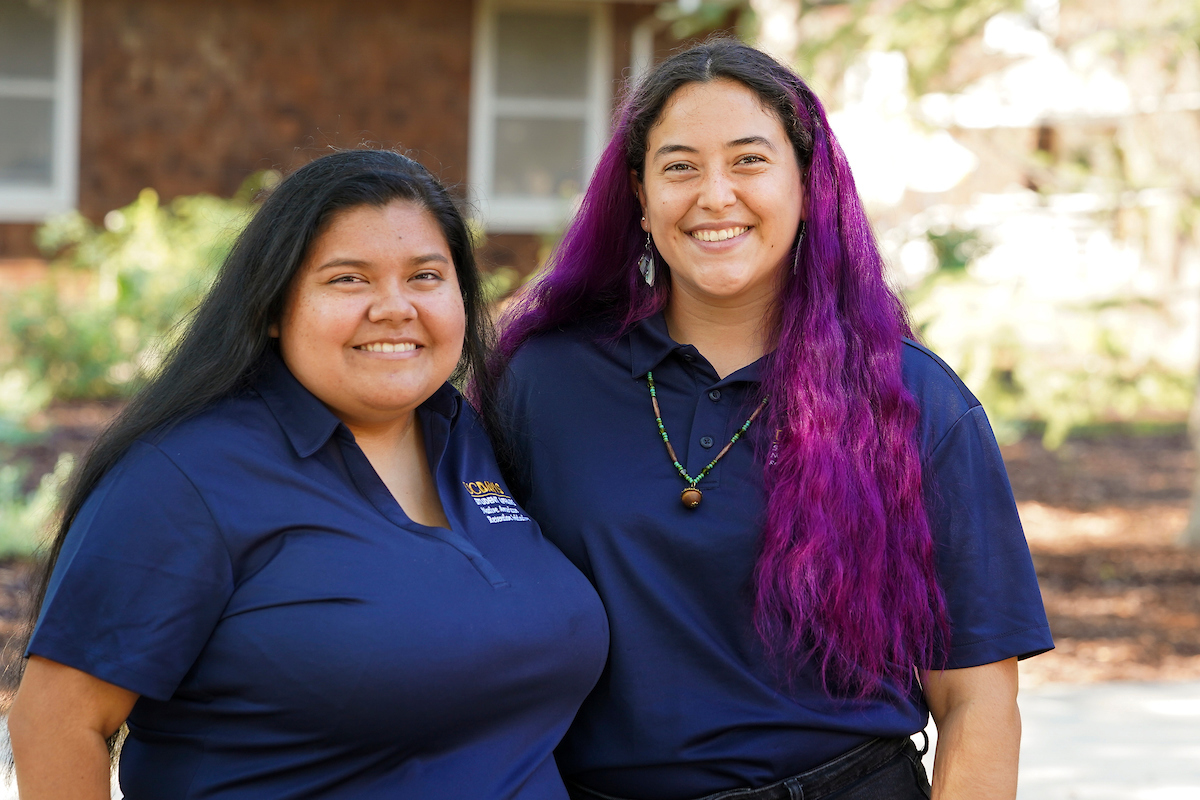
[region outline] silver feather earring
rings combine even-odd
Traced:
[[[805,237],[806,229],[806,223],[802,219],[799,224],[798,236],[795,246],[795,252],[792,273],[794,274],[798,274],[798,265],[800,257],[801,246]]]
[[[647,232],[647,236],[644,251],[638,263],[638,270],[647,286],[653,287],[655,282],[655,264],[651,242],[650,232]]]

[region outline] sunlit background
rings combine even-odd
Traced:
[[[500,303],[533,276],[561,233],[608,132],[622,86],[674,49],[714,33],[742,37],[794,66],[824,99],[919,337],[953,366],[984,403],[1002,443],[1059,648],[1022,666],[1028,697],[1021,798],[1200,799],[1200,525],[1187,525],[1197,461],[1187,433],[1200,367],[1200,3],[1195,0],[751,0],[747,2],[696,0],[366,0],[346,5],[310,0],[0,0],[0,558],[0,622],[11,693],[32,556],[52,516],[58,488],[81,451],[158,360],[262,195],[286,172],[334,147],[401,147],[446,181],[469,207],[492,300]]]

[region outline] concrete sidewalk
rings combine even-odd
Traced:
[[[1183,683],[1112,683],[1077,685],[1052,684],[1020,691],[1023,726],[1018,800],[1200,800],[1200,681]],[[926,770],[932,769],[932,749],[926,757]]]
[[[1020,701],[1023,719],[1019,800],[1200,800],[1200,681],[1184,683],[1114,683],[1083,685],[1050,685],[1022,691]]]

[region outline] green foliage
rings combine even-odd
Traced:
[[[501,266],[493,269],[483,274],[483,288],[486,303],[490,306],[498,303],[522,285],[525,280],[515,268]]]
[[[1040,429],[1048,446],[1057,446],[1071,431],[1096,424],[1182,421],[1193,401],[1194,369],[1181,354],[1179,328],[1189,314],[1174,295],[1189,290],[1179,276],[1200,231],[1200,182],[1193,117],[1171,111],[1164,100],[1161,111],[1077,122],[1049,117],[1029,150],[1011,147],[1011,136],[976,133],[971,142],[989,141],[992,156],[1001,155],[1040,194],[1040,206],[1053,208],[1057,199],[1101,198],[1090,218],[1078,212],[1070,219],[1126,253],[1138,250],[1142,262],[1160,267],[1118,284],[1109,278],[1090,286],[1089,276],[1114,273],[1094,263],[1069,287],[1053,260],[1025,261],[1032,249],[999,242],[985,269],[974,268],[991,246],[974,231],[947,229],[919,232],[903,225],[906,242],[928,246],[934,271],[908,294],[913,321],[923,339],[955,368],[983,402],[1002,436]],[[1095,75],[1098,68],[1116,73],[1138,100],[1148,105],[1192,91],[1200,49],[1200,4],[1193,0],[1164,0],[1142,5],[1063,3],[1061,29],[1031,18],[1039,5],[1017,0],[801,0],[800,43],[793,63],[833,107],[847,71],[867,52],[900,52],[906,59],[910,100],[934,92],[956,93],[1009,66],[1017,57],[989,51],[981,40],[986,23],[1004,11],[1037,24],[1079,76]],[[934,125],[914,112],[916,125]],[[958,204],[963,198],[945,197],[941,202]]]
[[[1082,301],[1053,300],[1033,294],[1020,281],[1002,282],[981,280],[964,267],[938,270],[909,295],[913,322],[924,342],[946,359],[983,403],[1002,438],[1016,438],[1031,425],[1042,430],[1045,445],[1057,448],[1075,428],[1106,423],[1184,419],[1191,403],[1196,379],[1192,374],[1147,355],[1147,348],[1134,349],[1130,341],[1130,331],[1170,331],[1175,324],[1160,304],[1142,298],[1112,297]]]
[[[951,228],[944,231],[927,231],[926,236],[933,250],[938,265],[937,270],[944,272],[960,272],[966,269],[967,265],[988,251],[989,245],[977,231]]]
[[[253,195],[274,177],[272,172],[254,177],[233,200],[203,195],[181,197],[164,206],[152,189],[143,190],[134,203],[106,215],[101,227],[74,212],[50,221],[38,231],[39,244],[55,257],[48,280],[20,293],[4,307],[5,338],[0,369],[0,394],[19,394],[39,401],[112,398],[128,395],[139,378],[155,370],[164,348],[171,344],[181,321],[202,298],[241,229],[249,219]],[[5,385],[21,387],[19,392],[4,392]]]
[[[678,40],[701,37],[728,24],[731,16],[736,13],[740,19],[745,11],[744,5],[736,0],[696,0],[694,4],[682,3],[665,3],[658,6],[656,13],[659,19],[669,22],[672,36]]]
[[[1023,3],[1018,0],[855,0],[844,4],[845,12],[832,27],[803,36],[794,62],[802,74],[808,76],[841,76],[849,65],[866,50],[903,52],[908,62],[911,88],[917,95],[932,90],[934,82],[947,80],[950,63],[964,44],[980,36],[987,21],[998,13],[1021,10]],[[818,7],[826,4],[809,0],[802,5],[802,14],[806,7]],[[943,90],[956,87],[938,86]]]
[[[13,464],[0,466],[0,558],[17,556],[30,557],[44,542],[57,505],[59,492],[70,473],[73,465],[73,457],[65,452],[59,458],[53,471],[43,476],[38,486],[32,493],[26,494],[21,490],[26,471]]]

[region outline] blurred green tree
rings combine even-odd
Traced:
[[[971,258],[954,258],[959,243],[932,235],[926,243],[939,268],[914,295],[915,313],[926,330],[946,337],[948,304],[958,302],[974,309],[975,343],[962,343],[963,368],[1001,416],[1030,414],[1046,423],[1047,443],[1059,441],[1075,426],[1097,421],[1179,413],[1191,396],[1190,430],[1200,453],[1200,383],[1174,360],[1146,354],[1132,352],[1128,325],[1164,330],[1196,312],[1180,313],[1179,295],[1193,295],[1200,250],[1200,80],[1200,4],[1193,0],[1152,0],[1141,4],[1056,0],[750,0],[757,12],[795,20],[793,61],[825,98],[838,99],[848,72],[867,51],[903,53],[907,62],[908,99],[919,101],[936,92],[943,108],[962,90],[996,89],[1005,70],[1040,52],[1077,78],[1078,92],[1102,112],[1089,111],[1081,97],[1068,97],[1064,108],[1050,103],[1026,122],[1026,145],[1018,134],[1019,123],[1007,122],[1009,133],[951,132],[981,149],[981,158],[1004,162],[1047,207],[1057,198],[1087,200],[1095,209],[1072,218],[1092,226],[1123,252],[1137,254],[1141,272],[1124,295],[1081,291],[1078,300],[1043,301],[1039,312],[1054,316],[1059,339],[1032,353],[1018,320],[1003,320],[1002,294],[1022,291],[1013,282],[972,280]],[[1010,50],[984,45],[985,30],[999,14],[1029,36]],[[1200,473],[1185,541],[1200,546]],[[938,126],[916,101],[916,125]],[[1017,108],[1029,97],[1002,98]],[[1026,85],[1025,92],[1037,95],[1038,86]]]
[[[161,353],[177,333],[178,325],[202,298],[230,248],[251,214],[255,195],[278,178],[274,173],[261,173],[251,178],[233,199],[223,199],[205,195],[180,197],[163,206],[153,189],[144,189],[132,204],[107,214],[101,227],[74,212],[52,220],[38,231],[39,244],[53,258],[47,280],[15,295],[4,307],[3,363],[0,378],[40,401],[119,398],[128,395],[141,377],[156,369]]]

